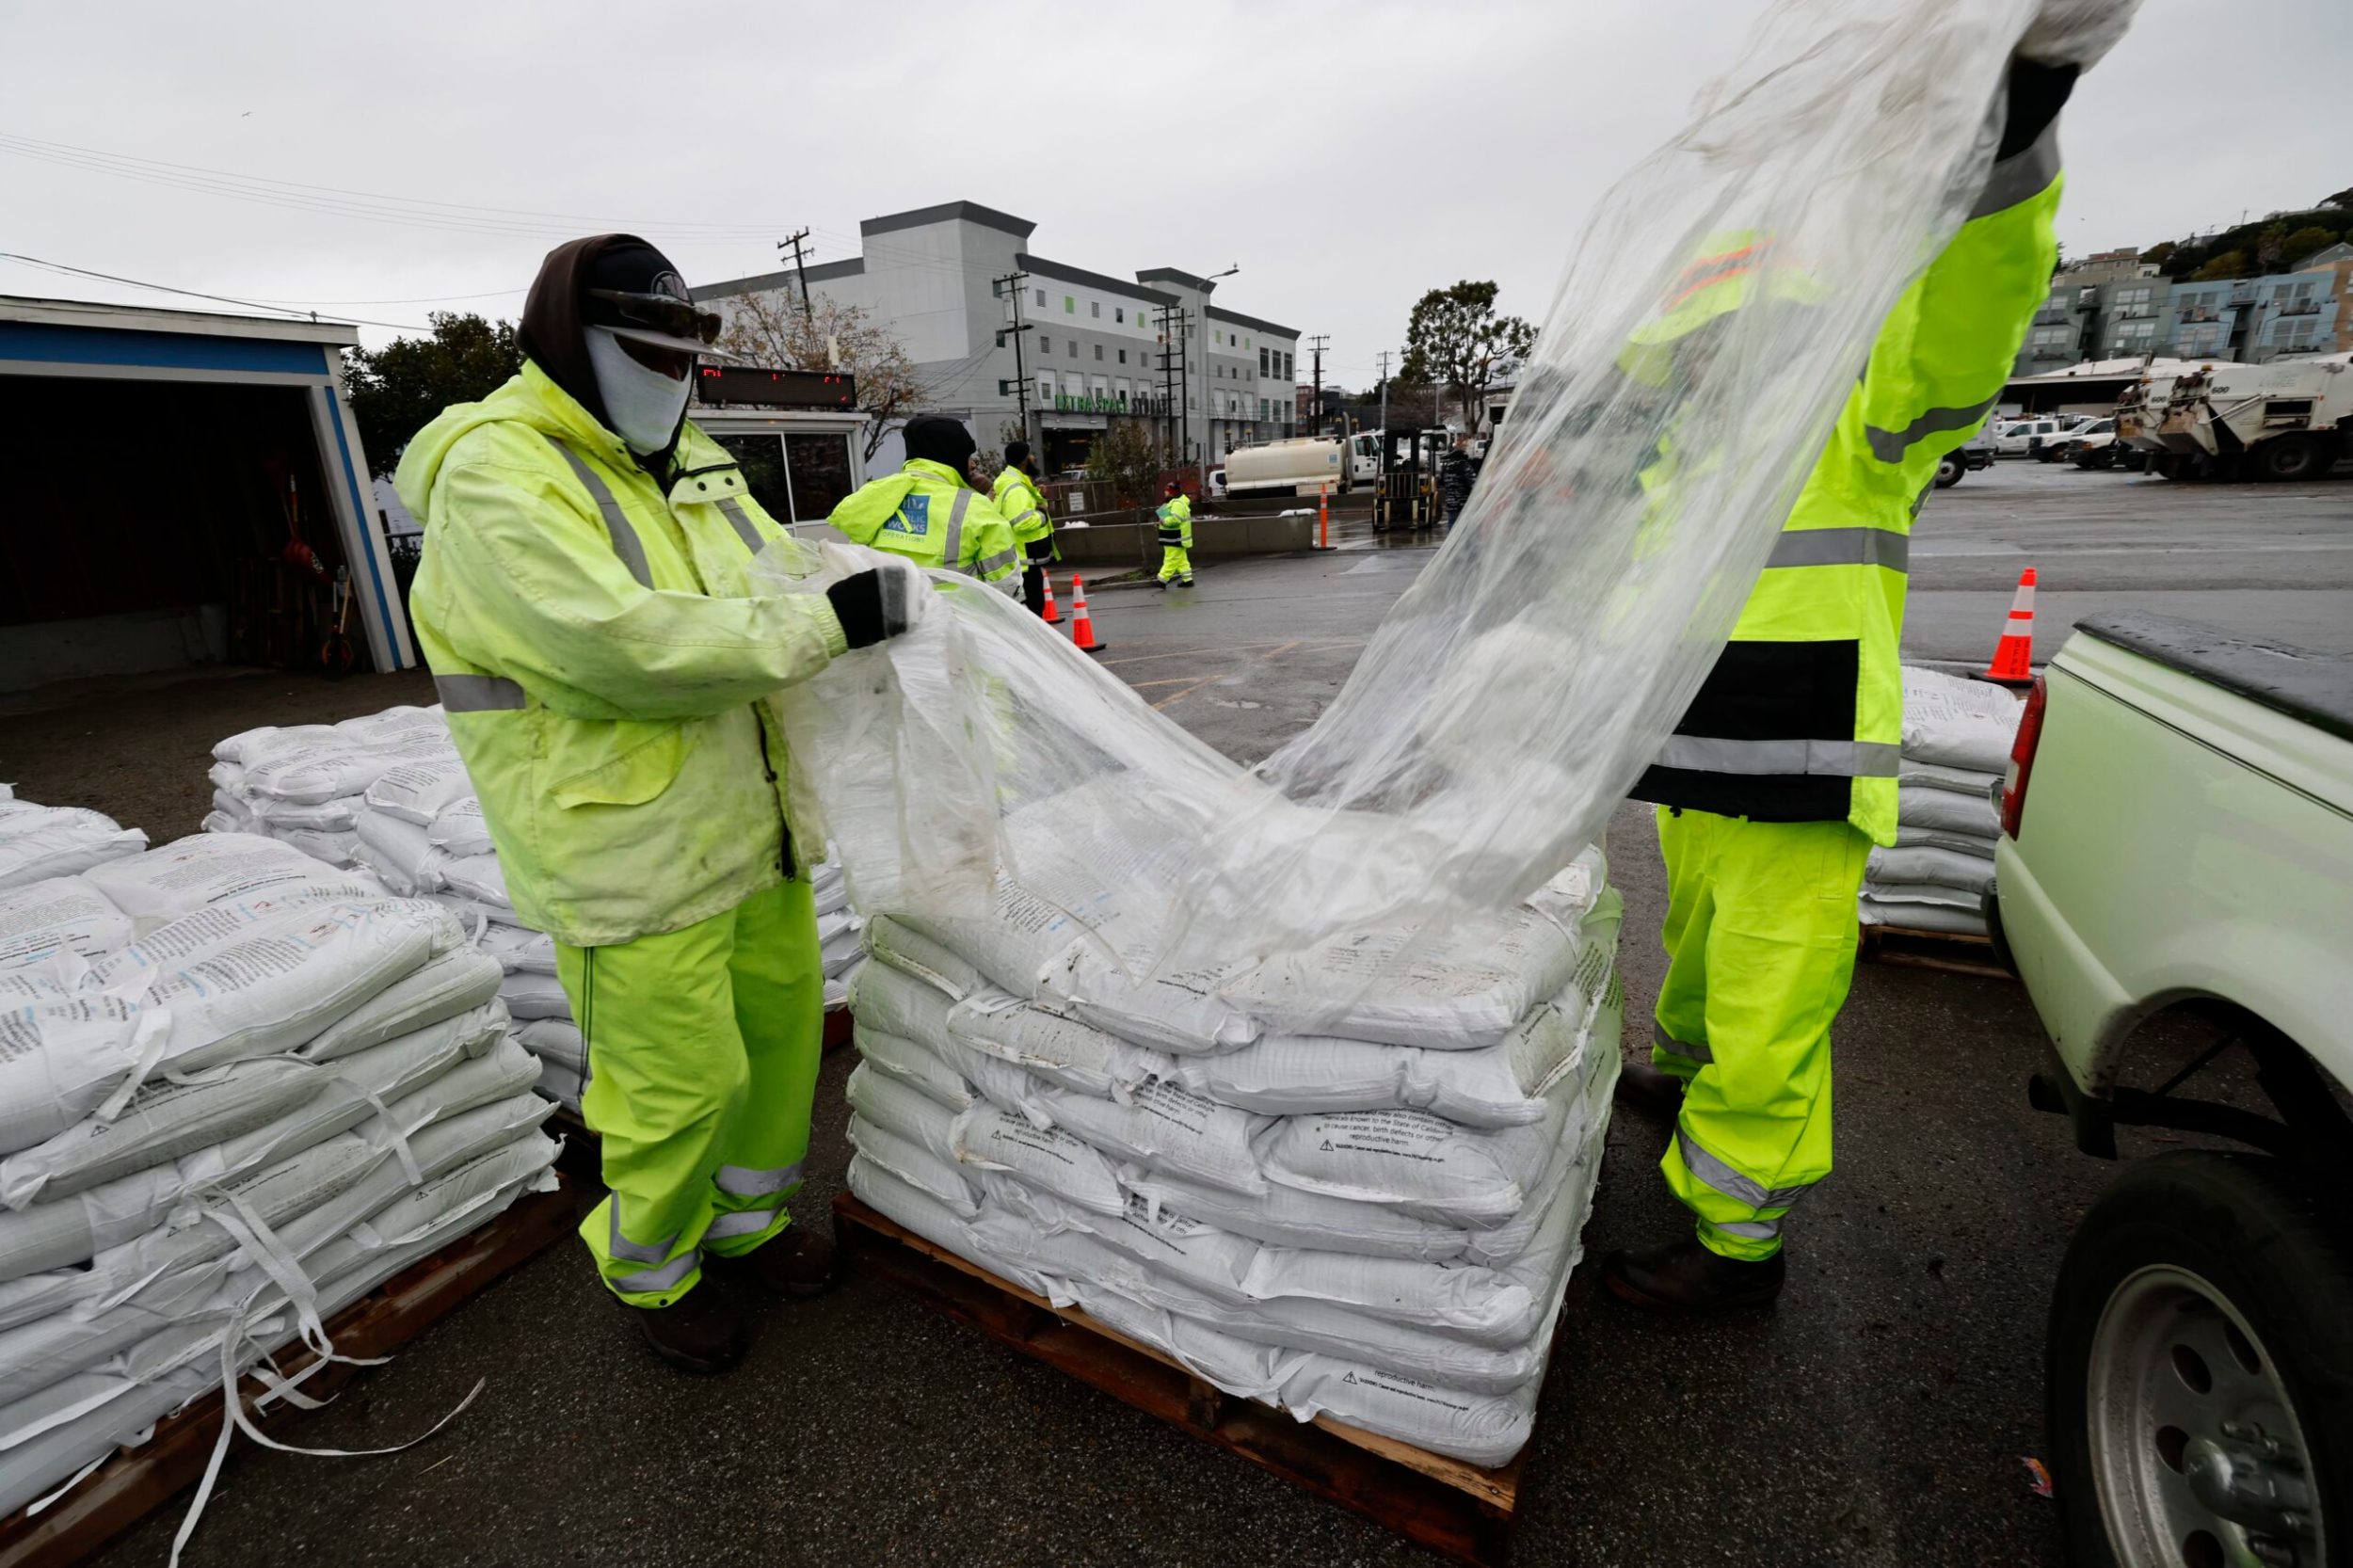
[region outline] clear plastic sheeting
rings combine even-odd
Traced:
[[[1332,941],[1380,939],[1402,960],[1452,922],[1521,909],[1591,842],[1663,742],[1716,659],[1890,307],[1965,217],[1993,163],[2004,66],[2034,4],[1793,3],[1769,12],[1732,72],[1702,92],[1691,124],[1611,190],[1573,254],[1478,490],[1443,547],[1372,636],[1349,682],[1316,725],[1253,768],[1239,767],[1168,722],[1020,607],[950,575],[908,634],[852,654],[778,698],[802,804],[837,841],[859,909],[936,931],[943,920],[1017,927],[1055,912],[1128,984],[1183,988],[1203,1004],[1154,1044],[1172,1049],[1230,1048],[1215,1005],[1251,968]],[[771,588],[816,591],[872,560],[846,547],[785,542],[760,563]],[[1726,276],[1744,278],[1737,309],[1693,302]],[[988,969],[969,927],[949,945]],[[1351,982],[1357,996],[1386,976],[1371,962]],[[1080,990],[1093,1002],[1115,989],[1097,976]]]

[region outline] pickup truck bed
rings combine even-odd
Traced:
[[[2087,618],[2078,629],[2103,641],[2137,652],[2344,739],[2353,740],[2353,656],[2329,654],[2232,636],[2207,625],[2148,613],[2123,612]]]

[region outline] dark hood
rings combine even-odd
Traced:
[[[636,235],[599,234],[564,243],[547,255],[527,296],[518,334],[520,348],[557,385],[608,430],[613,428],[586,353],[580,304],[592,264],[607,251],[624,247],[652,248]]]

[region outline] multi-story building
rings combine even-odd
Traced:
[[[1298,330],[1209,303],[1219,280],[1162,266],[1126,279],[1053,261],[1031,249],[1035,224],[968,200],[863,220],[859,256],[806,267],[808,295],[862,308],[869,319],[894,331],[914,361],[926,409],[962,419],[984,447],[1018,432],[1041,445],[1049,471],[1082,465],[1091,442],[1115,421],[1139,421],[1183,460],[1220,459],[1234,445],[1291,434]],[[727,314],[731,301],[757,295],[798,308],[803,274],[789,270],[713,283],[695,292]],[[876,467],[896,465],[895,438],[875,453]]]
[[[2125,264],[2131,252],[2105,253],[2055,278],[2050,296],[2033,319],[2013,373],[2019,376],[2044,374],[2083,362],[2154,356],[2261,362],[2294,355],[2353,348],[2353,249],[2342,258],[2323,250],[2297,272],[2252,279],[2199,280],[2165,279],[2149,264]]]

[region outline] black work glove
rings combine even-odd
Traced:
[[[864,648],[907,631],[912,622],[905,596],[912,572],[869,568],[830,586],[825,592],[851,648]]]

